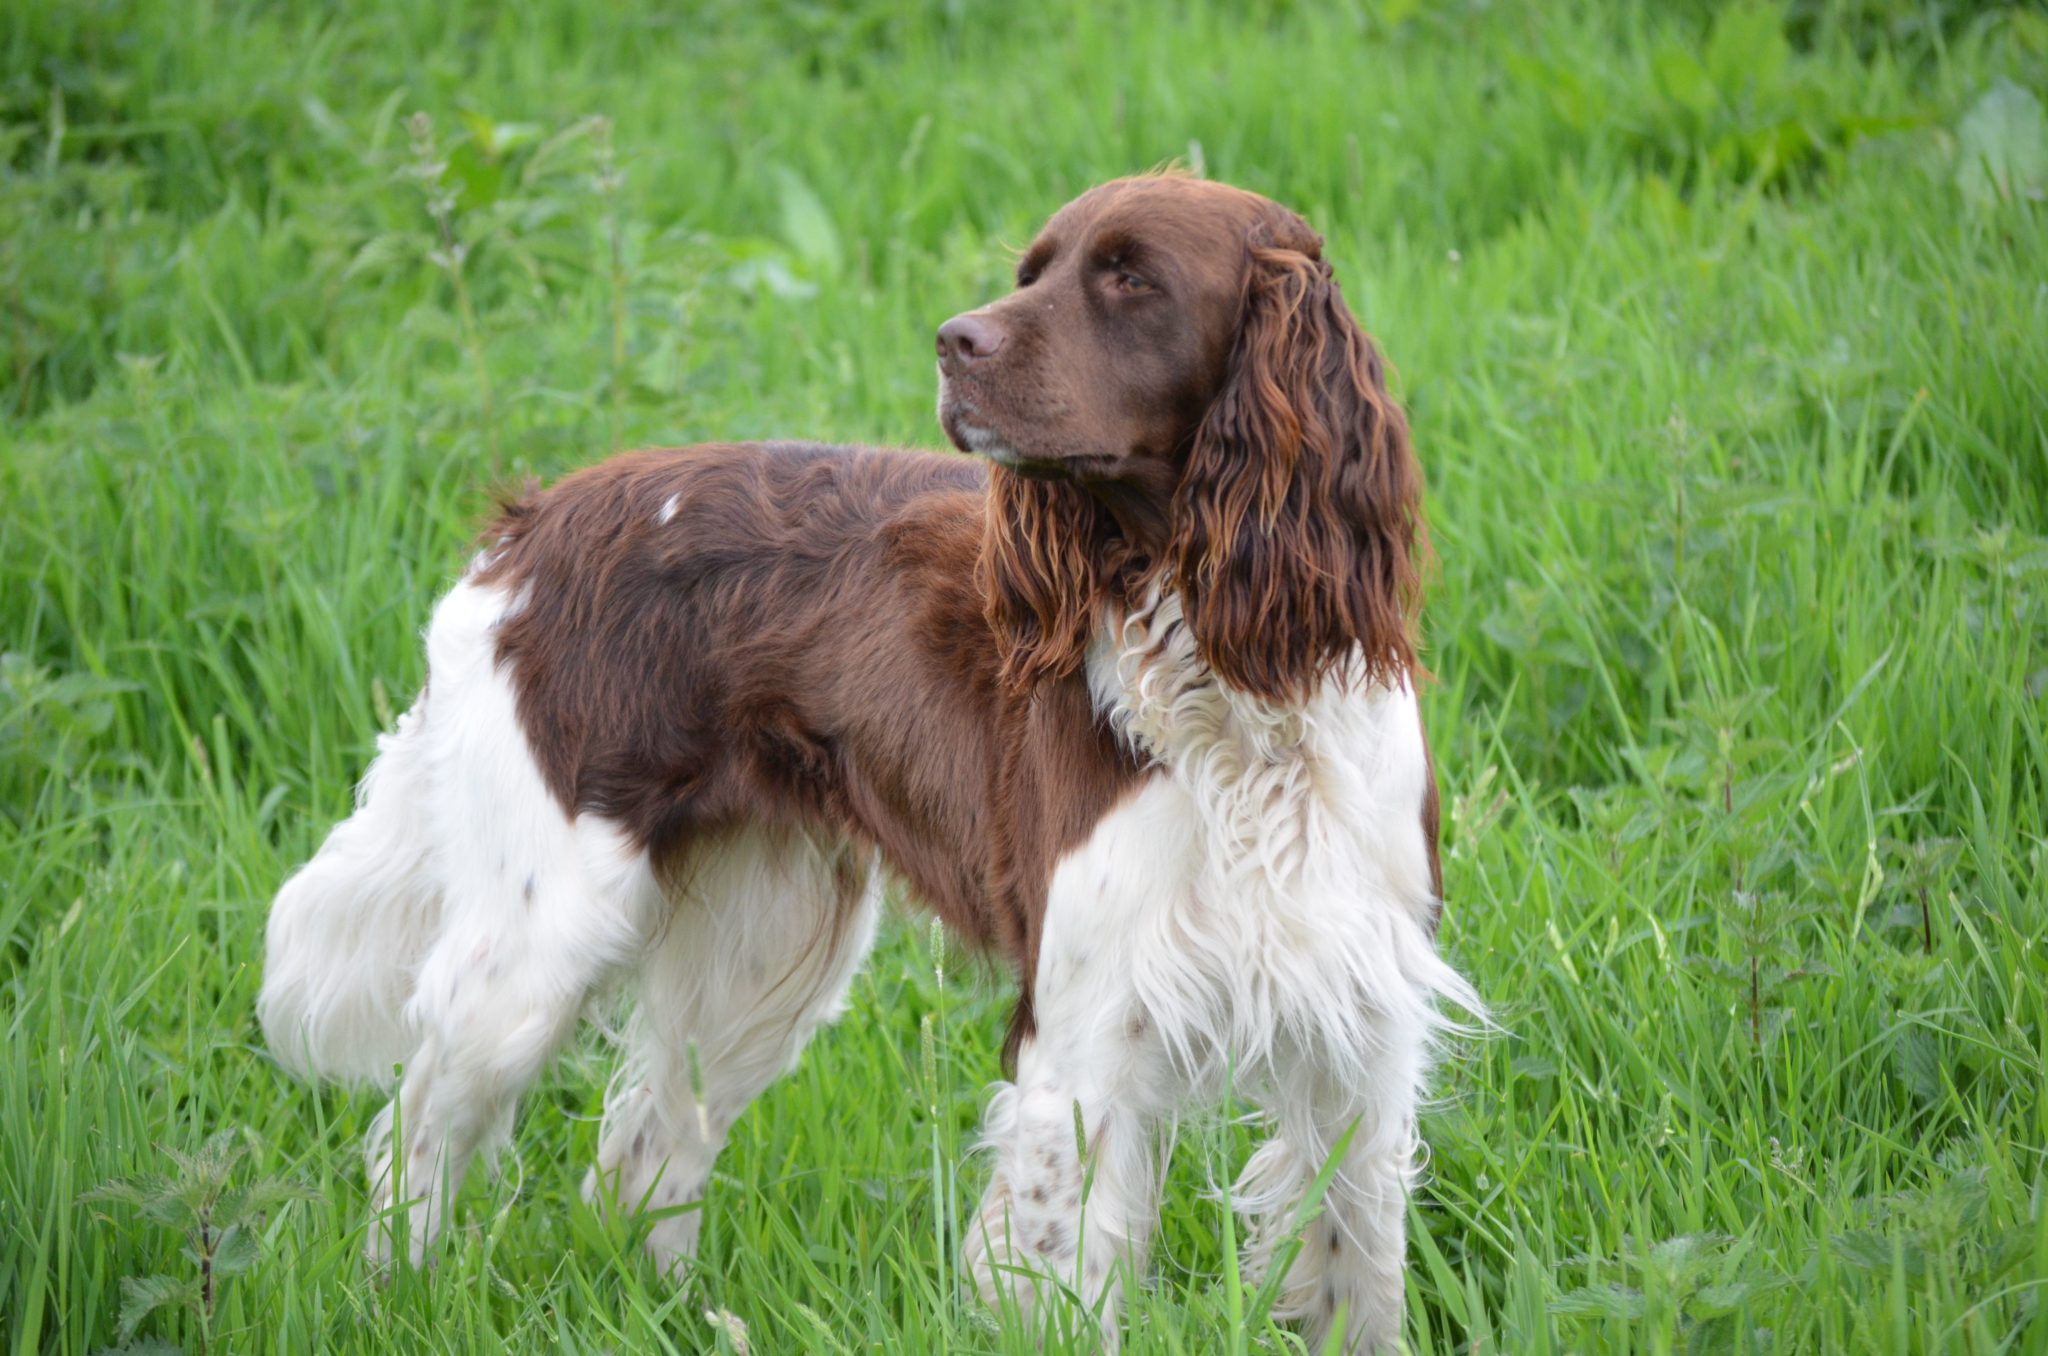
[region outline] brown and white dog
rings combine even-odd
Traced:
[[[508,1130],[516,1100],[607,981],[627,976],[639,996],[587,1193],[663,1210],[700,1198],[730,1125],[836,1012],[873,935],[884,876],[1014,968],[1022,988],[1010,1034],[1015,1080],[996,1091],[985,1123],[993,1177],[963,1247],[983,1297],[1032,1308],[1047,1277],[1096,1302],[1140,1266],[1155,1221],[1164,1129],[1179,1112],[1235,1089],[1267,1110],[1273,1129],[1232,1195],[1250,1220],[1250,1275],[1271,1266],[1320,1167],[1343,1157],[1281,1291],[1280,1311],[1357,1351],[1396,1342],[1403,1308],[1404,1206],[1418,1151],[1416,1114],[1446,1001],[1477,1013],[1477,997],[1435,951],[1437,791],[1415,697],[1421,479],[1378,355],[1343,304],[1317,235],[1295,214],[1247,191],[1156,175],[1100,186],[1058,211],[1021,260],[1015,293],[939,329],[940,417],[954,443],[985,458],[804,444],[717,445],[623,455],[506,508],[426,631],[429,683],[367,771],[354,810],[274,901],[260,1013],[272,1049],[293,1070],[402,1086],[369,1139],[372,1207],[384,1217],[402,1179],[414,1253],[434,1238],[472,1152]],[[693,1255],[700,1214],[670,1210],[648,1230],[647,1247],[671,1266]]]

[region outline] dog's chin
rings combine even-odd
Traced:
[[[1071,479],[1067,473],[1067,464],[1062,461],[1033,461],[1028,457],[1023,457],[1008,447],[992,447],[981,454],[999,467],[1028,479]]]
[[[981,457],[996,465],[1025,477],[1035,479],[1065,479],[1066,471],[1061,461],[1033,458],[1019,451],[1002,435],[984,426],[974,423],[955,407],[942,408],[941,423],[949,438],[959,450]]]

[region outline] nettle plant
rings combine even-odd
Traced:
[[[151,1315],[166,1308],[186,1310],[195,1320],[199,1353],[204,1356],[212,1345],[214,1313],[222,1282],[251,1271],[261,1259],[259,1232],[269,1213],[288,1201],[310,1197],[308,1190],[282,1178],[266,1177],[238,1185],[232,1181],[237,1164],[250,1151],[247,1132],[231,1128],[211,1135],[195,1153],[159,1146],[176,1168],[173,1173],[149,1173],[107,1183],[80,1198],[87,1203],[113,1203],[131,1206],[142,1219],[174,1232],[183,1241],[179,1252],[194,1268],[187,1274],[154,1274],[122,1278],[123,1301],[118,1321],[119,1341],[130,1343]]]
[[[1671,738],[1662,746],[1634,751],[1651,781],[1666,799],[1667,812],[1690,822],[1700,841],[1715,843],[1717,851],[1699,866],[1718,880],[1702,896],[1734,942],[1735,959],[1705,951],[1687,958],[1692,966],[1734,991],[1752,1049],[1760,1050],[1785,1022],[1784,989],[1799,980],[1832,973],[1825,964],[1807,954],[1808,926],[1823,910],[1823,900],[1792,868],[1801,854],[1798,821],[1786,811],[1806,782],[1783,740],[1755,733],[1757,714],[1774,695],[1765,688],[1730,695],[1704,697],[1684,704],[1677,718],[1661,723]]]

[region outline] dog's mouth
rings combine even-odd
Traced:
[[[1067,467],[1059,461],[1027,459],[1009,449],[1005,448],[984,454],[991,461],[1027,479],[1050,480],[1069,480]]]
[[[978,420],[983,418],[971,402],[956,392],[942,374],[939,397],[939,420],[948,437],[959,450],[982,457],[995,464],[1029,478],[1040,479],[1064,478],[1065,470],[1059,461],[1032,457],[1020,451],[1001,433]]]
[[[1028,479],[1067,479],[1067,469],[1061,461],[1028,458],[987,430],[968,425],[961,428],[962,436],[955,439],[957,446]]]

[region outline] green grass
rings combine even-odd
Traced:
[[[1446,794],[1447,946],[1504,1025],[1444,1068],[1412,1224],[1410,1341],[1417,1352],[2048,1352],[2048,426],[2048,210],[2038,200],[2048,29],[2035,10],[1851,0],[1713,14],[1693,5],[1191,5],[721,2],[637,20],[566,0],[483,6],[31,3],[0,25],[0,1319],[8,1353],[111,1345],[125,1277],[190,1273],[171,1234],[83,1193],[240,1127],[254,1138],[245,1172],[295,1178],[314,1194],[269,1216],[255,1269],[221,1285],[214,1350],[721,1350],[706,1309],[738,1315],[759,1351],[1033,1351],[959,1298],[951,1256],[981,1168],[966,1153],[1002,1027],[1003,985],[934,955],[921,921],[891,930],[838,1025],[742,1122],[713,1186],[702,1270],[680,1294],[575,1199],[607,1065],[595,1041],[564,1058],[531,1097],[501,1176],[476,1175],[438,1269],[378,1287],[363,1268],[359,1141],[376,1101],[293,1084],[264,1057],[252,1015],[266,900],[345,807],[374,737],[421,679],[416,634],[496,482],[563,471],[626,445],[774,435],[933,444],[931,329],[998,290],[1038,219],[1088,183],[1174,158],[1294,204],[1322,227],[1353,306],[1394,359],[1428,473],[1439,562],[1428,611],[1429,717]],[[1230,1278],[1219,1195],[1252,1141],[1243,1123],[1185,1127],[1151,1280],[1131,1305],[1131,1352],[1290,1349]],[[198,1324],[164,1315],[143,1330],[197,1350]]]

